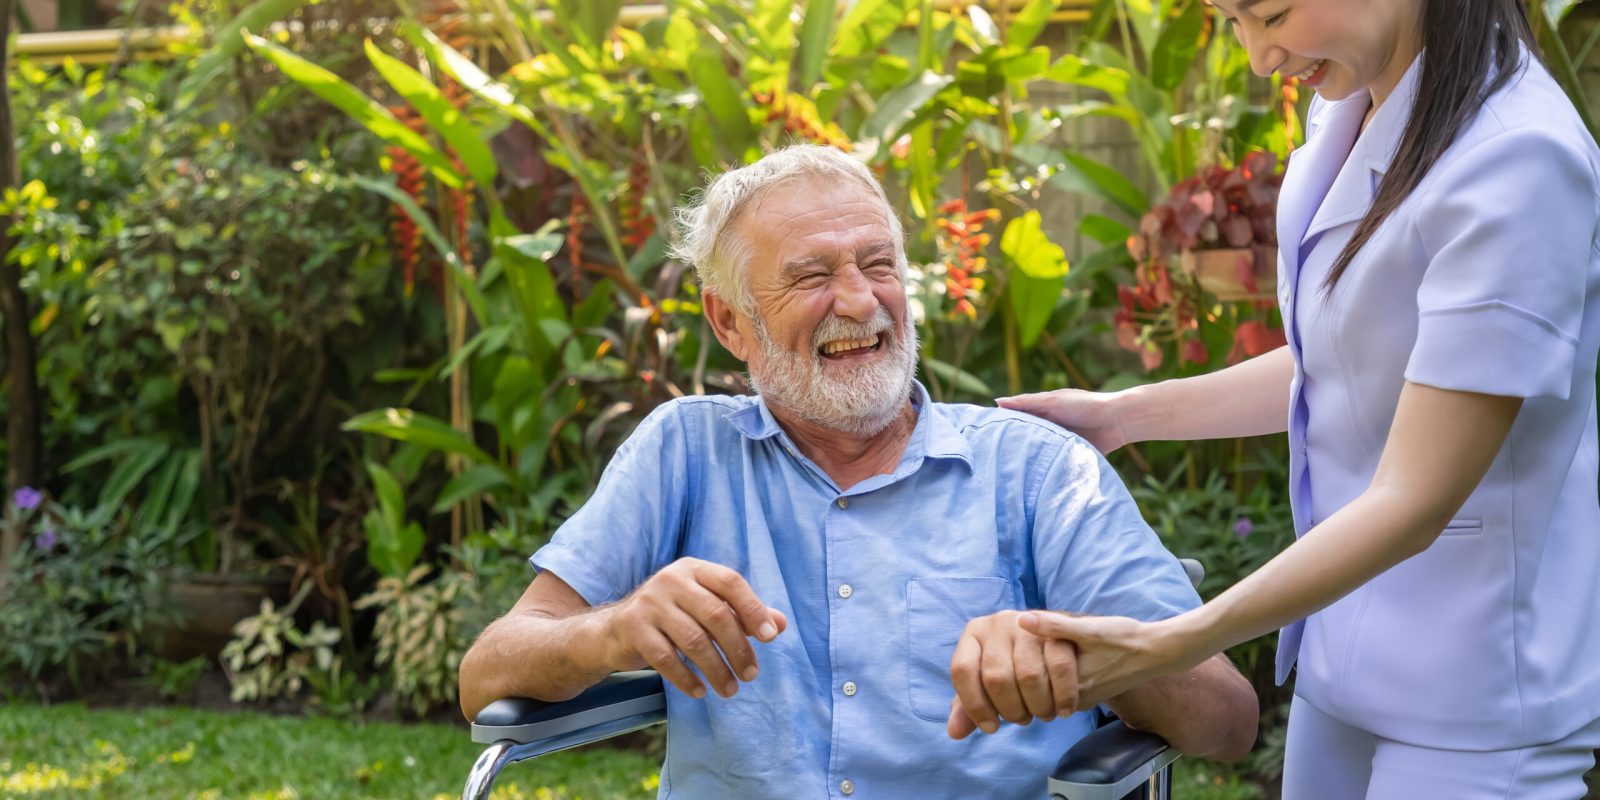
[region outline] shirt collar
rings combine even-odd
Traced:
[[[1386,174],[1393,159],[1415,103],[1422,65],[1422,57],[1420,53],[1410,65],[1387,100],[1377,111],[1356,145],[1361,151],[1361,156],[1372,171],[1379,174]]]
[[[901,461],[902,466],[927,458],[951,458],[961,460],[971,469],[972,457],[970,445],[947,417],[940,405],[933,403],[925,387],[918,381],[913,381],[912,401],[919,411],[916,425]],[[784,433],[762,397],[757,394],[754,404],[727,414],[724,418],[748,439],[761,441]]]

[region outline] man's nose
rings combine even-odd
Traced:
[[[851,268],[841,271],[835,279],[834,292],[834,313],[838,316],[862,322],[870,322],[875,315],[879,304],[870,284],[858,269]]]

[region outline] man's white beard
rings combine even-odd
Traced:
[[[759,319],[752,320],[763,356],[761,369],[749,371],[752,387],[770,403],[813,424],[856,435],[872,436],[884,431],[909,401],[917,360],[916,333],[908,323],[903,331],[896,330],[888,311],[880,306],[871,322],[865,324],[831,315],[816,330],[810,351],[795,352],[777,344]],[[826,364],[817,350],[828,341],[870,338],[882,333],[881,357],[868,364],[852,366]]]

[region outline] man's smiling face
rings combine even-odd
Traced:
[[[746,360],[757,390],[773,403],[798,416],[834,429],[870,435],[880,431],[907,403],[916,360],[915,334],[909,325],[906,296],[900,266],[900,248],[885,205],[873,192],[852,182],[803,177],[768,189],[736,222],[733,233],[745,243],[749,257],[744,269],[756,317],[739,319],[740,338],[757,345],[737,354]]]

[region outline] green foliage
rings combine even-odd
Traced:
[[[409,574],[421,551],[423,540],[423,533],[418,523],[406,521],[404,500],[398,483],[390,472],[379,465],[369,462],[367,466],[376,491],[378,507],[369,512],[363,522],[367,534],[368,562],[385,577],[400,579]]]
[[[15,527],[26,534],[22,547],[13,555],[8,575],[0,576],[0,642],[0,681],[47,697],[63,684],[76,688],[115,664],[137,654],[137,636],[147,622],[160,616],[162,575],[169,567],[179,542],[169,536],[131,535],[126,515],[111,515],[102,510],[81,510],[46,501],[31,512],[10,508],[1,524]]]
[[[465,608],[477,604],[476,583],[471,575],[451,570],[444,571],[431,582],[423,583],[433,568],[423,564],[402,577],[383,577],[373,591],[357,601],[357,609],[379,608],[375,631],[378,667],[387,669],[390,684],[399,701],[419,716],[436,706],[456,699],[456,676],[463,657],[477,631],[465,628]]]
[[[180,662],[158,659],[149,667],[149,673],[141,682],[145,685],[155,689],[160,696],[167,699],[174,699],[189,692],[203,675],[210,665],[210,659],[201,656]]]
[[[1169,550],[1183,557],[1198,558],[1206,568],[1206,576],[1199,588],[1202,597],[1208,600],[1250,574],[1294,540],[1293,526],[1286,488],[1280,484],[1287,469],[1269,448],[1258,451],[1269,460],[1259,464],[1240,463],[1235,474],[1211,473],[1201,482],[1191,482],[1186,464],[1179,464],[1164,477],[1146,476],[1129,487],[1144,516]],[[1262,692],[1282,694],[1273,684],[1275,636],[1244,643],[1228,651],[1231,658]],[[1264,709],[1275,705],[1263,700]],[[1234,462],[1243,460],[1236,452]]]
[[[222,653],[222,661],[232,688],[230,695],[235,702],[260,702],[279,697],[291,697],[297,694],[310,676],[318,673],[339,675],[340,660],[334,649],[342,637],[339,629],[327,627],[321,620],[313,622],[309,630],[303,630],[296,625],[294,616],[312,586],[306,583],[289,604],[280,609],[270,598],[263,599],[259,613],[239,621],[234,628],[235,638],[227,643]]]

